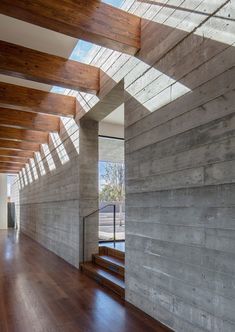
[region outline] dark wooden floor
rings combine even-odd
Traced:
[[[123,332],[132,331],[136,332],[143,331],[149,332],[154,331],[160,332],[167,331],[151,318],[133,307],[126,304],[113,294],[106,290],[58,257],[24,235],[19,235],[14,231],[0,231],[0,332],[7,332],[81,332]]]

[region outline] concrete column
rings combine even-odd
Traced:
[[[85,120],[80,120],[79,147],[79,197],[80,231],[80,263],[83,258],[83,217],[98,209],[99,204],[98,185],[98,122],[93,120]],[[85,246],[85,260],[91,260],[91,254],[98,252],[98,212],[96,214],[86,219]]]
[[[3,174],[0,174],[0,229],[7,229],[7,175]]]

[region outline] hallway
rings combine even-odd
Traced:
[[[0,231],[0,332],[82,332],[107,332],[148,331],[163,332],[168,330],[162,327],[153,319],[132,306],[124,303],[112,293],[98,285],[95,281],[83,275],[76,269],[57,256],[26,236],[13,231]]]

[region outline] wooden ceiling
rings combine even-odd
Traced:
[[[36,0],[32,1],[24,0],[0,0],[0,13],[37,25],[47,29],[56,31],[76,38],[81,39],[109,48],[122,52],[134,55],[140,47],[140,18],[131,14],[97,0],[68,0],[64,1],[58,0]]]
[[[23,111],[29,111],[38,113],[53,114],[59,116],[68,116],[72,117],[75,115],[76,105],[76,98],[59,94],[47,92],[26,87],[14,85],[8,83],[0,82],[0,107],[4,107],[16,109]]]
[[[32,1],[24,0],[0,0],[0,13],[32,24],[70,36],[133,55],[140,49],[140,18],[129,13],[96,0],[68,0],[64,1],[58,0],[36,0]],[[69,117],[75,117],[77,112],[82,110],[75,97],[63,95],[8,83],[0,82],[0,173],[18,173],[40,148],[40,144],[47,143],[50,132],[58,132],[60,127],[60,116]],[[26,79],[27,80],[90,93],[97,94],[100,88],[100,72],[99,68],[61,57],[7,42],[8,41],[0,41],[0,74]]]
[[[34,81],[76,90],[92,93],[96,93],[99,89],[99,69],[93,66],[88,65],[71,60],[37,51],[27,48],[2,41],[0,41],[1,58],[0,65],[0,73]]]

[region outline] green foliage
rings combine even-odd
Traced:
[[[121,202],[124,201],[125,194],[124,191],[124,165],[119,163],[107,163],[106,162],[104,175],[102,176],[103,180],[104,178],[105,184],[103,187],[100,192],[100,200],[108,202],[109,201]]]

